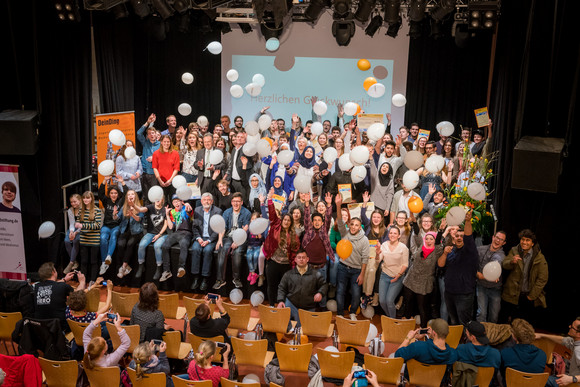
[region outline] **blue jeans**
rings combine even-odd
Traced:
[[[101,262],[104,262],[108,254],[111,258],[116,248],[117,239],[119,235],[120,231],[120,225],[112,228],[105,226],[101,228],[100,240],[100,244]]]
[[[147,246],[151,243],[153,238],[156,234],[151,233],[147,233],[141,240],[139,244],[138,251],[138,263],[141,264],[145,263],[146,251]],[[155,258],[158,266],[162,265],[162,246],[167,236],[167,233],[158,238],[154,243]]]
[[[179,173],[185,178],[187,183],[193,183],[197,180],[198,176],[196,175],[189,174],[184,172]]]
[[[213,259],[213,252],[215,248],[216,243],[209,243],[204,247],[201,246],[199,242],[196,239],[191,246],[192,255],[192,259],[191,272],[195,275],[199,275],[200,271],[200,266],[202,266],[201,271],[203,277],[209,277],[211,270],[211,266]],[[200,260],[203,255],[203,265]]]
[[[337,306],[337,315],[341,316],[344,314],[345,302],[345,295],[348,287],[350,287],[351,299],[350,313],[356,313],[359,306],[362,292],[361,286],[356,282],[358,277],[361,273],[360,269],[351,268],[341,263],[338,264],[337,283],[337,292],[336,296]]]
[[[258,263],[258,259],[260,254],[261,246],[251,246],[247,248],[246,258],[248,264],[249,272],[256,272]]]
[[[451,325],[466,325],[473,320],[473,311],[474,293],[464,294],[453,294],[445,291],[445,297]]]
[[[329,275],[327,279],[328,283],[333,285],[334,286],[338,285],[337,284],[337,276],[340,259],[336,253],[335,252],[334,261],[328,257],[327,258],[327,266],[329,267],[328,271]]]
[[[482,322],[486,322],[497,323],[501,304],[501,288],[487,288],[477,284],[477,300],[478,306],[477,317],[477,321]]]
[[[440,318],[446,321],[448,321],[448,313],[445,298],[445,288],[444,277],[439,277],[438,280],[441,301],[440,310]]]
[[[223,245],[219,252],[218,257],[218,271],[216,276],[217,280],[225,280],[225,270],[226,272],[225,264],[228,253],[233,242],[232,238],[226,236],[223,240]],[[241,267],[242,257],[245,252],[246,248],[245,244],[241,245],[243,246],[239,246],[231,252],[232,269],[233,279],[240,279],[240,271]]]
[[[65,247],[67,252],[70,258],[70,262],[75,262],[80,248],[80,233],[77,233],[76,237],[71,241],[69,238],[69,232],[65,232],[65,239],[64,237]]]
[[[380,275],[379,290],[379,301],[382,309],[387,313],[390,318],[396,318],[396,312],[395,301],[402,289],[404,276],[399,278],[396,282],[392,283],[391,280],[394,279],[382,271]]]
[[[292,327],[291,326],[291,320],[296,321],[296,327],[300,327],[301,325],[299,317],[299,308],[292,304],[290,300],[287,297],[284,302],[285,306],[290,308],[291,309],[291,313],[288,329],[289,332]],[[308,309],[300,308],[314,313],[315,309]]]

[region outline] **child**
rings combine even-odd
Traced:
[[[157,373],[161,372],[166,374],[166,387],[173,387],[173,383],[169,375],[170,371],[169,362],[166,353],[166,343],[162,342],[159,346],[159,356],[155,355],[156,344],[153,341],[149,342],[145,342],[136,347],[133,353],[133,359],[128,366],[136,371],[137,380],[141,380],[145,374],[152,373]]]
[[[80,229],[80,240],[81,272],[87,277],[94,281],[97,277],[98,265],[98,256],[101,232],[101,224],[102,214],[100,209],[96,206],[94,196],[91,191],[85,191],[82,197],[82,203],[81,210],[78,217],[78,221],[75,224],[75,229]],[[89,262],[91,270],[89,274]]]
[[[188,370],[189,379],[194,381],[205,380],[211,380],[213,387],[218,387],[220,384],[221,377],[228,378],[229,376],[229,361],[230,345],[226,343],[226,350],[223,354],[223,367],[217,366],[212,366],[212,362],[216,351],[216,343],[208,340],[201,343],[197,351],[194,355],[194,361],[190,362]]]
[[[259,275],[255,272],[258,267],[258,259],[260,255],[261,249],[265,239],[266,231],[258,235],[251,233],[248,228],[247,234],[248,238],[248,243],[247,252],[246,256],[249,270],[249,274],[247,278],[251,286],[253,285],[258,281]],[[251,221],[253,221],[261,216],[258,212],[254,212],[251,217]],[[263,196],[261,196],[262,201],[263,203]]]
[[[78,194],[72,194],[69,199],[71,207],[67,211],[69,223],[69,232],[65,234],[65,247],[70,258],[70,262],[66,267],[63,272],[67,274],[78,267],[78,263],[76,258],[79,251],[80,229],[76,229],[75,227],[81,208],[82,197]]]
[[[121,324],[121,317],[117,313],[114,323],[120,337],[121,343],[117,349],[111,354],[107,354],[107,344],[103,337],[98,337],[92,338],[93,332],[98,325],[107,318],[107,314],[99,314],[96,319],[85,328],[83,335],[83,341],[85,352],[83,359],[83,365],[85,369],[91,370],[96,367],[106,367],[117,366],[119,361],[130,347],[131,340]]]

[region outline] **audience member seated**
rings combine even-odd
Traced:
[[[216,305],[220,313],[220,317],[215,319],[211,317],[210,301],[207,295],[204,298],[204,303],[199,305],[196,309],[194,317],[190,321],[190,327],[191,333],[199,337],[208,338],[222,335],[224,337],[224,341],[230,343],[230,340],[226,331],[230,322],[230,317],[223,306],[221,295],[216,300]]]
[[[86,292],[94,287],[99,287],[103,280],[102,278],[98,278],[94,285],[90,288],[86,290],[78,290],[73,292],[69,295],[65,314],[67,319],[82,323],[89,323],[96,319],[97,315],[105,313],[110,309],[112,296],[113,282],[109,280],[107,283],[107,298],[104,304],[99,308],[97,312],[87,312],[85,309],[87,300],[86,297]]]
[[[159,297],[157,288],[154,283],[148,282],[141,286],[139,294],[139,301],[133,308],[131,314],[130,325],[140,325],[140,342],[142,342],[146,339],[161,339],[164,331],[167,328],[163,314],[158,308],[159,306]]]
[[[213,387],[219,387],[221,377],[228,378],[229,376],[229,364],[230,344],[226,344],[226,351],[222,354],[223,360],[223,366],[212,366],[212,362],[217,349],[216,343],[212,341],[205,341],[200,344],[197,352],[194,353],[194,361],[191,361],[188,368],[189,379],[194,381],[205,380],[211,380]]]
[[[452,365],[457,359],[457,355],[456,350],[450,347],[445,341],[449,331],[449,326],[447,322],[441,319],[433,319],[428,324],[427,340],[411,342],[414,339],[420,339],[426,336],[419,333],[420,329],[412,330],[408,332],[407,336],[394,355],[396,357],[401,357],[406,361],[413,359],[426,364],[443,364]]]
[[[162,341],[158,348],[155,343],[153,341],[141,343],[137,346],[133,352],[133,359],[128,366],[136,371],[137,380],[141,380],[144,374],[164,372],[167,376],[166,387],[173,387],[173,383],[170,376],[170,367],[166,352],[166,343]],[[158,356],[154,355],[157,351],[160,352]]]
[[[562,345],[571,351],[572,355],[568,364],[567,365],[567,372],[564,374],[558,374],[557,385],[564,386],[573,383],[577,383],[580,378],[580,317],[578,317],[569,326],[569,330],[567,336],[563,337],[555,335],[545,334],[536,334],[536,338],[546,338]]]
[[[117,314],[114,323],[120,337],[121,343],[117,349],[111,354],[107,354],[107,342],[101,337],[92,338],[93,332],[98,325],[107,318],[107,314],[101,314],[91,323],[85,329],[83,335],[83,341],[85,352],[83,360],[83,365],[85,369],[91,370],[95,367],[104,367],[117,366],[120,360],[130,347],[131,341],[125,330],[121,324],[121,317]]]
[[[372,371],[370,370],[366,370],[366,381],[370,386],[375,387],[380,387],[376,374]],[[350,387],[354,385],[358,385],[359,384],[354,384],[357,379],[352,378],[355,372],[356,371],[353,371],[345,378],[342,386],[345,387]]]
[[[501,351],[501,371],[503,376],[507,367],[511,368],[521,372],[538,373],[544,372],[547,358],[545,353],[540,349],[532,344],[535,339],[535,331],[531,324],[522,319],[515,319],[511,324],[512,336],[516,341],[516,345],[511,347],[505,348]]]

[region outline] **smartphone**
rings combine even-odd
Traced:
[[[215,342],[216,346],[220,348],[227,348],[227,347],[226,343],[219,342]]]
[[[107,313],[107,319],[114,320],[118,319],[117,318],[117,315],[113,313]]]
[[[152,340],[155,345],[161,345],[163,342],[163,340],[158,339],[154,339]]]
[[[353,378],[360,379],[365,378],[366,380],[367,371],[365,370],[361,370],[359,371],[355,371],[353,375]]]
[[[423,328],[425,329],[420,329],[419,332],[419,334],[428,334],[428,330],[429,332],[428,328]]]
[[[103,286],[107,286],[107,281],[102,281],[101,284]]]
[[[219,295],[211,293],[209,293],[207,294],[209,301],[210,299],[210,302],[215,304],[216,301],[219,297]]]

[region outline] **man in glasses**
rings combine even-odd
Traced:
[[[501,276],[494,282],[486,280],[483,274],[483,268],[489,263],[494,261],[502,264],[505,254],[502,248],[506,242],[506,233],[503,231],[497,231],[493,237],[492,244],[478,247],[479,261],[479,267],[477,273],[477,300],[478,306],[477,317],[477,321],[482,322],[488,322],[497,323],[501,304],[501,287],[502,283]]]
[[[566,368],[566,373],[557,375],[556,383],[561,386],[565,386],[573,383],[577,383],[580,378],[580,317],[577,317],[569,326],[569,330],[566,337],[555,335],[537,333],[536,338],[545,338],[562,345],[569,349],[571,353],[571,357]]]

